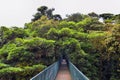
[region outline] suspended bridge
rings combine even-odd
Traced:
[[[65,59],[60,59],[60,60],[54,63],[45,69],[41,72],[36,75],[32,78],[29,80],[89,80],[86,76],[73,65],[69,60]]]

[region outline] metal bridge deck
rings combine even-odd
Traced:
[[[55,80],[72,80],[71,75],[66,62],[64,59],[61,63],[61,65]]]

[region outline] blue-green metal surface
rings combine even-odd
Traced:
[[[59,62],[60,61],[56,62],[41,72],[29,80],[54,80],[57,74],[59,67]]]
[[[80,71],[69,61],[68,60],[68,64],[71,75],[73,80],[90,80]]]
[[[61,63],[61,59],[57,62],[56,62],[41,72],[29,80],[55,80],[57,74]],[[67,62],[67,64],[69,68],[72,78],[72,80],[90,80],[80,71],[68,60],[66,60]],[[64,79],[63,78],[63,80],[64,80]]]

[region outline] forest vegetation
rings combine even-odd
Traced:
[[[1,26],[0,29],[0,80],[28,80],[41,71],[53,63],[58,60],[61,55],[62,54],[66,54],[71,62],[81,71],[91,80],[119,80],[120,78],[120,14],[105,13],[101,14],[97,14],[93,12],[92,12],[88,14],[74,13],[70,15],[67,15],[67,17],[63,19],[62,18],[59,14],[53,14],[54,8],[50,9],[46,6],[42,6],[37,9],[37,13],[34,16],[30,23],[26,23],[24,28],[14,27],[8,28],[5,26]],[[102,21],[99,20],[102,19]]]

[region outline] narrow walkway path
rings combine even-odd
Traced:
[[[63,60],[61,64],[61,66],[59,71],[55,80],[72,80],[70,72],[67,66],[67,64],[65,60]]]

